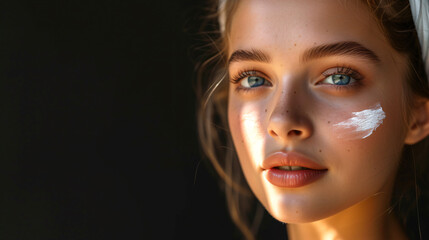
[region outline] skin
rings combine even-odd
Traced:
[[[233,16],[229,41],[229,55],[238,50],[258,49],[268,55],[271,61],[238,60],[230,63],[228,74],[238,82],[230,83],[228,113],[228,119],[234,143],[245,177],[255,195],[273,217],[288,224],[289,239],[301,239],[407,239],[395,216],[388,211],[395,177],[404,143],[413,142],[426,136],[426,132],[412,131],[404,121],[402,105],[407,60],[390,46],[365,6],[356,1],[318,0],[305,1],[299,0],[242,0]],[[325,175],[317,181],[298,188],[285,188],[274,186],[264,176],[262,162],[271,154],[278,151],[300,153],[328,169]],[[372,108],[378,104],[382,106],[386,116],[381,125],[368,138],[338,138],[342,134],[347,134],[351,130],[334,128],[333,124],[349,119],[353,113]],[[379,57],[379,63],[355,55],[337,55],[320,57],[306,62],[302,61],[303,53],[311,47],[344,41],[354,41],[373,51]],[[344,66],[351,68],[362,76],[358,84],[338,87],[326,81],[326,71],[331,73]],[[244,70],[252,70],[251,76],[258,76],[266,80],[263,85],[251,88],[246,85],[248,78],[234,77]],[[409,136],[417,132],[422,136]],[[422,122],[426,122],[427,118],[422,117]]]

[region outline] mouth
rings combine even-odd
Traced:
[[[290,171],[305,170],[310,170],[312,169],[300,166],[280,166],[276,167],[273,168],[286,171]]]
[[[301,154],[294,152],[276,152],[264,160],[262,168],[264,176],[268,182],[275,186],[283,188],[294,188],[303,187],[319,180],[327,174],[328,169],[320,164]]]

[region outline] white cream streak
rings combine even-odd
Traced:
[[[349,131],[338,135],[339,138],[345,138],[364,139],[370,136],[376,129],[378,127],[383,123],[383,120],[386,116],[380,104],[377,104],[374,108],[361,111],[357,112],[352,112],[353,116],[349,119],[338,123],[333,125],[335,127],[339,130],[351,130]]]

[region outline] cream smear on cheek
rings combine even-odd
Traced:
[[[338,133],[338,138],[353,139],[364,139],[370,136],[383,122],[386,116],[379,102],[375,107],[357,112],[352,112],[353,117],[341,122],[337,123],[333,125],[335,129]]]

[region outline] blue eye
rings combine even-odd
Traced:
[[[334,74],[325,78],[322,82],[323,83],[331,84],[336,85],[346,85],[350,84],[350,83],[355,81],[356,80],[347,75],[341,74]]]
[[[264,85],[268,85],[268,81],[262,77],[256,76],[251,76],[244,78],[241,82],[241,86],[245,88],[252,88]]]

